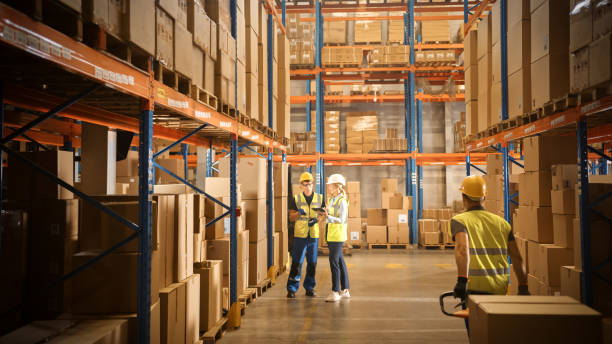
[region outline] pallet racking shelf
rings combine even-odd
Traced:
[[[612,94],[588,102],[582,102],[575,107],[543,117],[523,125],[501,131],[493,135],[485,135],[466,144],[466,174],[471,175],[470,167],[475,167],[469,162],[472,152],[492,147],[503,155],[504,213],[506,221],[511,222],[510,203],[518,204],[514,199],[519,193],[510,194],[509,181],[509,164],[513,163],[523,167],[517,160],[509,156],[510,151],[521,139],[536,135],[563,135],[577,141],[577,158],[579,182],[579,208],[576,212],[580,219],[580,234],[582,262],[581,293],[583,303],[593,307],[594,293],[592,280],[596,275],[600,276],[597,271],[610,262],[610,257],[603,262],[593,262],[591,255],[591,239],[590,216],[595,211],[592,207],[612,195],[606,195],[594,203],[590,203],[589,194],[589,160],[594,162],[591,173],[608,174],[607,162],[612,160],[612,148],[608,152],[594,148],[589,144],[600,143],[607,143],[609,148],[612,141]],[[500,0],[500,34],[502,89],[502,121],[508,120],[507,40],[507,4],[509,0]],[[481,14],[489,9],[485,6],[495,1],[483,0],[470,9],[466,1],[464,5],[464,33],[468,32]],[[612,219],[599,214],[611,224]],[[610,280],[600,277],[610,285]],[[477,168],[482,173],[486,173]]]
[[[154,79],[151,57],[147,62],[146,70],[139,69],[121,60],[89,47],[47,26],[4,4],[0,4],[0,43],[3,49],[0,67],[3,75],[0,85],[0,113],[3,134],[0,150],[22,160],[31,167],[73,193],[83,201],[88,202],[134,230],[133,235],[61,278],[59,284],[77,274],[131,240],[138,239],[138,343],[148,343],[150,323],[151,231],[151,198],[153,190],[153,166],[162,169],[183,183],[226,208],[230,218],[230,255],[231,259],[230,302],[240,316],[240,307],[234,307],[237,303],[236,283],[237,229],[236,161],[238,153],[250,145],[263,146],[268,152],[268,190],[272,189],[272,160],[274,151],[284,155],[286,147],[277,139],[255,131],[235,118],[223,114]],[[135,143],[139,148],[139,209],[138,224],[132,223],[6,146],[10,140],[27,140],[43,148],[42,143],[72,149],[79,146],[80,125],[51,118],[62,117],[128,131],[139,135]],[[207,176],[212,176],[214,148],[228,151],[230,159],[230,205],[223,204],[184,179],[169,172],[155,162],[155,158],[164,151],[153,154],[153,137],[175,141],[166,149],[183,144],[183,158],[188,158],[185,143],[209,148],[206,161]],[[279,15],[274,0],[266,0],[262,3],[268,12],[269,42],[273,42],[272,21],[276,22],[284,35],[285,1],[281,3],[283,9]],[[268,268],[273,264],[272,233],[273,207],[269,206],[268,221]],[[236,0],[230,0],[231,34],[236,37]],[[4,105],[44,114],[39,116],[14,111]],[[269,120],[273,124],[274,112],[270,105]],[[268,192],[268,206],[272,201],[273,194]],[[269,75],[269,89],[273,86],[272,75]],[[268,64],[272,63],[273,55],[268,54]],[[270,91],[268,102],[273,101]]]

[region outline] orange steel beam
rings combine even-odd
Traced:
[[[135,96],[146,98],[150,95],[149,75],[131,67],[124,63],[105,55],[47,26],[4,4],[0,3],[0,42],[11,45],[33,55],[54,63],[70,71]]]
[[[64,117],[128,131],[135,133],[139,133],[139,123],[138,118],[118,114],[97,108],[77,103],[60,113],[58,113],[58,116]],[[41,112],[47,112],[58,104],[62,103],[65,99],[47,94],[13,85],[5,87],[4,91],[5,95],[5,102],[12,105]],[[164,127],[160,125],[153,125],[153,132],[154,137],[170,140],[177,140],[183,137],[185,133],[181,131]],[[186,143],[201,146],[209,147],[210,142],[195,135],[184,141]],[[219,144],[218,147],[226,148]]]
[[[318,154],[324,161],[369,161],[392,160],[405,160],[410,158],[414,158],[418,161],[429,162],[465,162],[466,153],[419,153],[415,152],[411,153],[405,152],[407,153],[376,153],[354,154]],[[286,156],[287,162],[316,162],[318,157],[316,154],[292,155],[291,154]],[[470,153],[470,160],[485,160],[489,154],[497,154],[495,153]],[[283,157],[275,155],[273,158],[277,161],[281,161]]]
[[[336,22],[359,21],[367,21],[390,20],[403,20],[403,16],[393,16],[388,15],[388,16],[359,17],[323,17],[324,21],[329,22]],[[414,19],[416,21],[434,21],[457,20],[463,20],[465,16],[461,15],[441,15],[439,16],[415,16]],[[299,21],[304,22],[314,22],[316,18],[310,17],[300,18]],[[487,17],[485,15],[481,15],[481,18]]]
[[[463,71],[463,66],[407,66],[405,67],[361,67],[339,68],[334,68],[330,67],[324,68],[320,68],[316,67],[312,69],[294,69],[290,71],[290,76],[303,75],[312,75],[321,72],[351,73],[368,72],[387,72],[430,71],[434,72],[445,71]]]
[[[434,49],[464,49],[464,43],[417,43],[415,46],[415,50]],[[369,45],[347,46],[341,46],[343,45],[335,46],[328,45],[330,46],[324,46],[325,49],[330,49],[353,48],[359,48],[363,50],[371,50],[376,49],[381,47],[381,45]]]
[[[407,4],[390,4],[385,4],[337,5],[323,5],[321,9],[322,13],[349,13],[372,12],[403,12],[407,11]],[[415,12],[463,12],[463,7],[456,4],[424,3],[415,3]],[[294,5],[290,6],[286,6],[286,13],[314,13],[315,11],[313,6],[309,5]],[[478,3],[475,1],[470,1],[469,4],[474,5]]]
[[[49,119],[32,129],[36,131],[41,130],[51,133],[57,133],[69,136],[81,136],[81,126],[68,120]],[[39,117],[37,116],[21,112],[11,111],[7,111],[5,114],[5,125],[9,127],[20,127]]]
[[[339,95],[327,95],[324,97],[325,103],[341,103],[364,102],[404,102],[404,94],[396,95],[387,95],[383,94],[381,95],[353,95],[349,96]],[[418,94],[414,96],[424,102],[440,102],[461,101],[465,100],[465,94],[458,94],[453,97],[446,95],[430,95]],[[309,95],[303,96],[291,96],[290,100],[290,104],[304,104],[310,101],[315,101],[317,96]]]
[[[486,0],[482,0],[478,6],[474,9],[474,14],[469,16],[468,18],[468,22],[464,25],[464,37],[469,32],[472,26],[481,17],[483,13],[484,12],[489,10],[488,4],[496,1]]]
[[[470,142],[466,144],[466,151],[478,150],[496,144],[504,144],[508,142],[546,132],[550,130],[575,124],[581,117],[585,117],[588,122],[588,116],[594,114],[612,110],[612,96],[607,96],[598,100],[576,107],[570,109],[561,113],[548,116],[531,123],[523,125],[513,129],[502,132],[492,136]],[[612,125],[605,124],[598,129],[596,128],[591,129],[587,132],[587,136],[593,135],[600,140],[606,141],[608,136],[612,136]],[[591,142],[596,142],[596,140],[591,140]]]

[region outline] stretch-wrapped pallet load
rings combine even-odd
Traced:
[[[378,120],[376,112],[351,112],[347,114],[346,120],[347,126],[346,131],[347,149],[347,153],[368,153],[373,149],[374,143],[378,136]]]

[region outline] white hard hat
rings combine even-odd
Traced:
[[[345,177],[340,174],[332,174],[328,179],[327,185],[328,184],[337,184],[335,183],[342,184],[344,187],[346,184]]]

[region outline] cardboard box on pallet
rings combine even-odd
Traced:
[[[595,39],[611,31],[612,31],[612,4],[602,0],[597,0],[593,9],[593,38]]]
[[[161,329],[160,331],[161,343],[181,343],[185,342],[186,334],[186,311],[187,307],[186,302],[186,291],[184,283],[174,283],[167,287],[160,290],[160,295],[161,305],[160,309],[161,313]]]
[[[368,226],[386,226],[387,216],[387,210],[385,209],[373,209],[369,208],[368,210],[367,208],[367,221]]]
[[[156,25],[155,21],[150,19],[156,17],[156,7],[154,1],[140,0],[133,1],[125,2],[125,12],[123,22],[122,38],[138,47],[149,55],[155,55],[156,41],[154,32],[156,31]]]
[[[200,303],[201,281],[199,274],[193,274],[183,281],[181,282],[185,284],[185,329],[186,343],[195,343],[199,340],[200,314]]]
[[[568,53],[570,32],[569,27],[569,2],[565,1],[560,3],[546,0],[539,8],[531,8],[531,62],[533,63],[545,56],[551,54],[557,54]]]
[[[354,244],[361,245],[362,243],[361,235],[362,231],[362,219],[358,217],[356,218],[348,218],[348,222],[347,223],[348,227],[347,232],[348,230],[348,240],[349,244]]]
[[[612,62],[609,61],[612,59],[612,34],[609,33],[592,42],[589,46],[589,86],[593,87],[606,82],[612,79]]]
[[[548,286],[556,287],[560,286],[560,267],[565,265],[572,264],[573,258],[573,254],[572,249],[565,248],[560,246],[543,244],[544,245],[539,245],[537,273],[536,277]]]
[[[279,255],[279,267],[281,268],[287,265],[289,258],[288,235],[288,231],[285,231],[281,232],[277,232],[279,236],[279,245],[278,249]]]
[[[551,206],[551,173],[547,170],[541,170],[543,171],[527,172],[519,175],[519,204],[527,206]]]
[[[209,329],[217,323],[221,318],[222,311],[221,306],[222,271],[222,261],[217,261],[209,260],[200,264],[196,264],[194,268],[194,272],[200,275],[200,282],[201,286],[200,291],[200,330],[205,331]]]
[[[526,238],[541,243],[553,243],[553,234],[552,215],[550,207],[542,207],[520,206],[519,209],[520,224],[526,227]]]
[[[578,168],[576,164],[562,164],[558,165],[551,165],[552,187],[552,191],[559,191],[565,189],[574,189],[574,187],[578,181]]]
[[[348,194],[349,213],[348,216],[350,218],[357,218],[361,217],[361,205],[360,194]]]
[[[246,228],[249,229],[250,235],[249,242],[256,242],[262,240],[266,237],[267,230],[266,213],[266,198],[255,200],[244,200],[245,207],[242,214],[246,217]]]
[[[554,244],[563,247],[570,248],[574,248],[573,227],[574,215],[567,215],[553,214],[553,230]]]
[[[581,275],[582,273],[580,269],[573,266],[561,266],[560,271],[560,291],[561,295],[567,296],[571,297],[580,302],[582,300],[581,285]]]
[[[545,103],[551,100],[565,96],[569,90],[569,54],[567,53],[555,53],[546,55],[531,64],[531,71],[532,109],[542,108]]]
[[[575,93],[579,92],[589,87],[591,83],[589,78],[590,68],[589,54],[590,52],[589,46],[581,49],[574,52],[570,53],[569,65],[570,71],[570,92]]]
[[[156,6],[156,13],[155,58],[158,61],[167,68],[174,71],[174,23],[172,17],[167,12]]]
[[[439,245],[441,241],[441,234],[438,230],[438,232],[423,232],[419,233],[419,244],[426,246],[427,245]]]
[[[263,281],[267,275],[267,243],[265,239],[254,242],[249,242],[249,285],[256,285]]]
[[[288,201],[287,197],[274,197],[274,213],[275,219],[274,217],[275,231],[278,232],[288,231]]]
[[[552,214],[562,214],[571,215],[575,214],[575,190],[572,188],[556,191],[551,191],[552,207]]]
[[[366,228],[366,239],[368,244],[387,244],[387,226],[381,225],[383,226],[377,225],[368,225]]]
[[[399,223],[396,225],[392,225],[388,226],[388,243],[395,244],[409,244],[409,228],[408,223]]]
[[[492,70],[491,57],[490,53],[479,58],[478,65],[478,92],[479,90],[478,99],[478,131],[486,130],[490,125],[490,118],[489,113],[491,105],[491,97],[492,77],[491,68]]]
[[[389,226],[395,226],[399,224],[407,224],[408,222],[408,214],[407,210],[401,209],[388,209],[386,210],[387,216],[386,224]]]
[[[509,91],[508,96],[509,118],[512,118],[520,116],[531,111],[531,68],[529,64],[526,68],[520,69],[508,77],[508,87]]]
[[[397,179],[382,179],[381,182],[381,191],[384,192],[397,192],[398,188],[398,184]]]
[[[576,145],[573,141],[561,136],[532,136],[523,140],[525,163],[525,171],[532,172],[543,170],[550,171],[552,165],[563,164],[575,164],[577,154]]]

